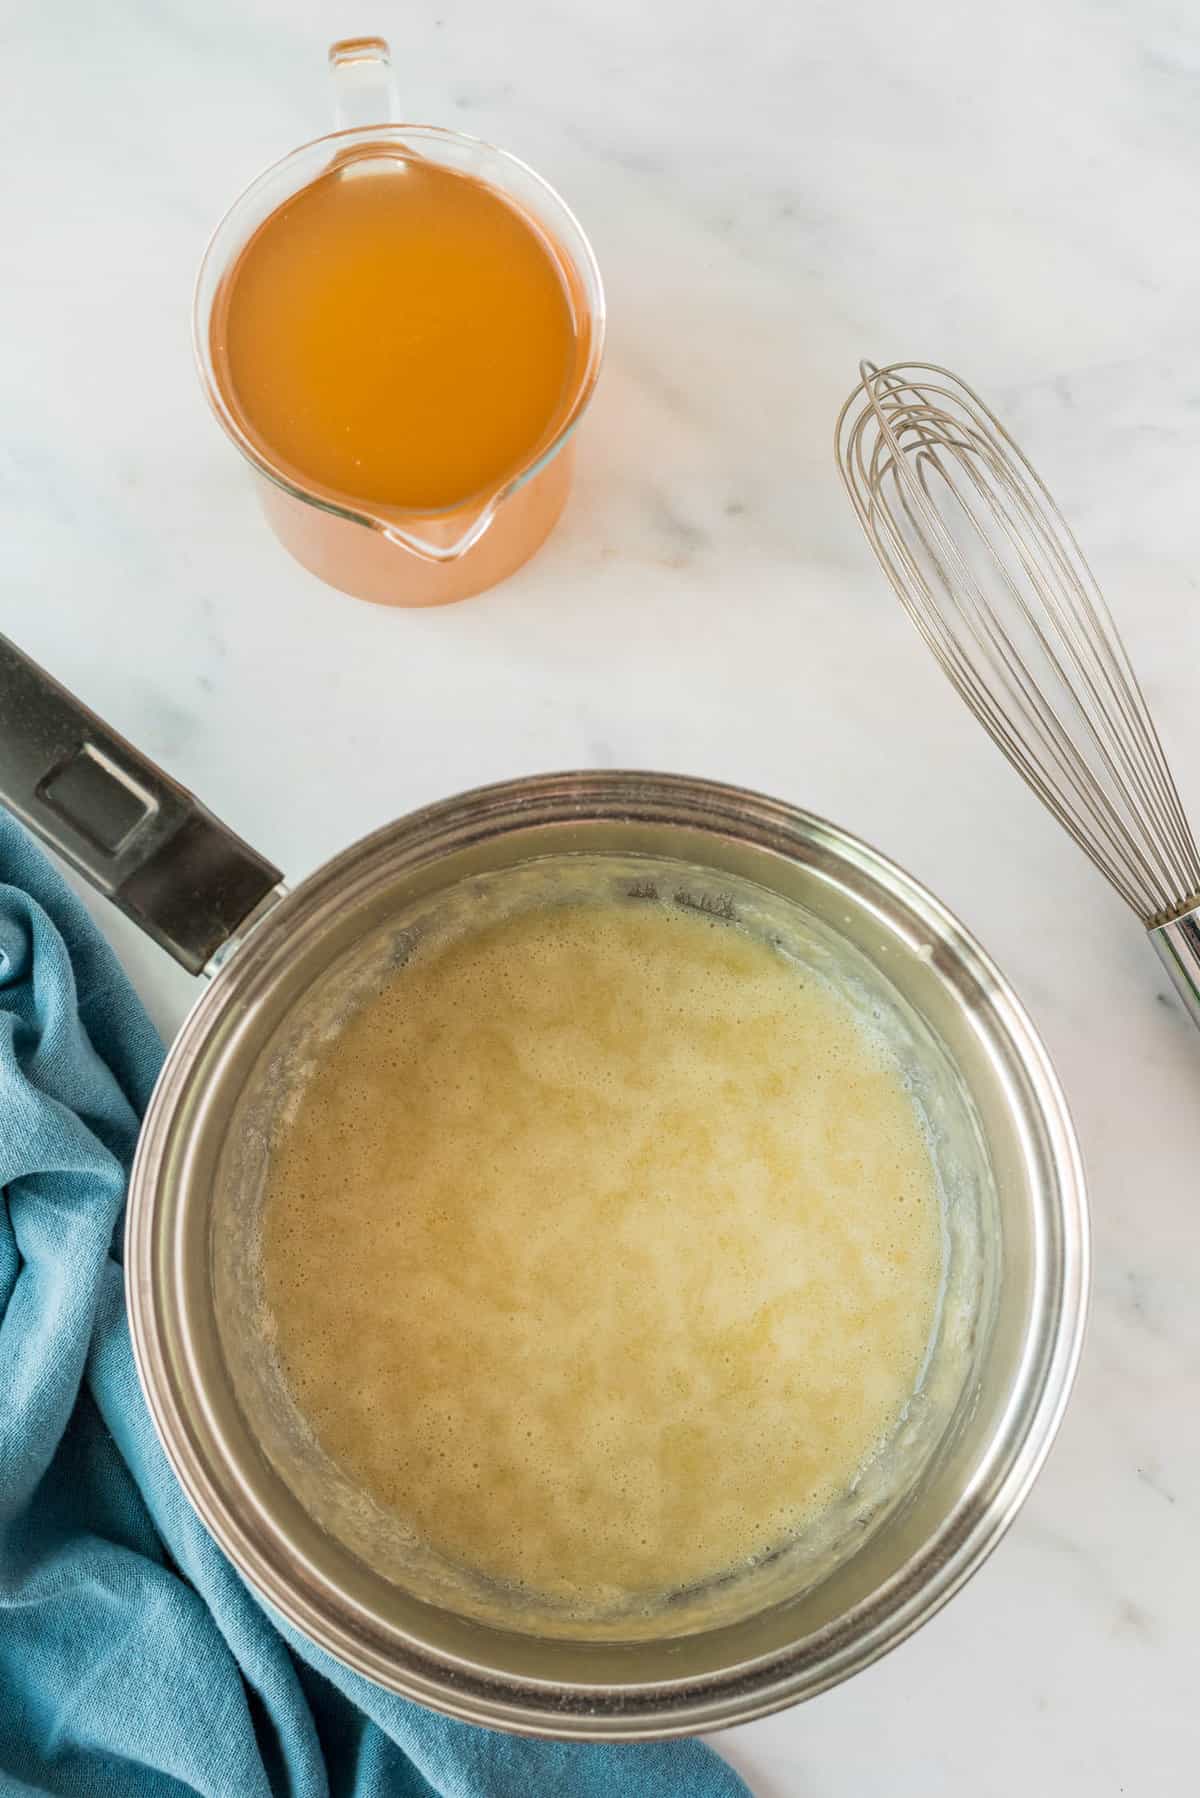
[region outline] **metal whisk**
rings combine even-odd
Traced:
[[[949,371],[934,365],[861,363],[861,380],[838,418],[834,444],[844,485],[877,558],[928,646],[968,705],[1028,784],[1141,919],[1196,1023],[1200,1027],[1200,857],[1139,683],[1084,555],[1046,488],[1016,444],[976,394]]]

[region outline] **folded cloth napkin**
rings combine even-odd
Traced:
[[[161,1045],[115,958],[83,908],[12,819],[0,816],[0,1792],[86,1798],[272,1798],[429,1798],[588,1798],[599,1794],[639,1798],[733,1798],[747,1789],[726,1765],[700,1743],[600,1746],[531,1742],[451,1722],[357,1677],[267,1613],[194,1516],[159,1447],[136,1380],[123,1302],[119,1233],[126,1181],[139,1123],[162,1057]]]

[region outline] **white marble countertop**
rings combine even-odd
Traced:
[[[1200,1569],[1200,1047],[1133,921],[1010,773],[933,668],[871,561],[834,478],[830,431],[861,356],[942,360],[998,404],[1070,513],[1122,622],[1194,816],[1200,815],[1200,506],[1200,18],[1181,0],[1013,0],[1000,10],[938,0],[898,10],[880,0],[745,1],[722,12],[673,0],[368,7],[275,0],[148,6],[14,8],[6,35],[0,259],[3,628],[297,878],[361,833],[420,803],[504,775],[582,764],[663,767],[750,784],[833,817],[911,867],[979,933],[1035,1014],[1068,1089],[1089,1166],[1095,1233],[1094,1309],[1082,1376],[1056,1452],[1009,1538],[964,1593],[894,1656],[833,1694],[719,1740],[760,1798],[1178,1795],[1195,1790]],[[189,307],[194,266],[215,217],[262,164],[327,126],[324,49],[334,36],[377,28],[391,37],[411,114],[486,134],[530,160],[565,192],[593,235],[611,298],[611,352],[584,436],[577,495],[550,546],[504,589],[439,613],[374,610],[319,586],[274,545],[239,464],[208,415],[190,364]],[[192,983],[108,914],[103,918],[165,1031],[181,1018]]]

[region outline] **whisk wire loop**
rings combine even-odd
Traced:
[[[1152,928],[1200,904],[1200,858],[1146,702],[1123,644],[1082,551],[1038,474],[1002,425],[973,391],[944,368],[929,364],[896,364],[882,368],[863,362],[859,382],[837,421],[836,450],[843,481],[865,534],[920,634],[967,704],[1033,790],[1124,899]]]

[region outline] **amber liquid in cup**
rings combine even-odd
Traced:
[[[564,202],[535,172],[502,149],[441,127],[400,123],[387,44],[375,38],[343,40],[329,51],[339,130],[293,151],[247,187],[216,230],[201,265],[195,298],[194,335],[201,382],[224,431],[256,471],[265,515],[284,546],[312,573],[355,597],[400,606],[442,604],[479,592],[514,573],[543,542],[563,509],[571,484],[575,431],[598,377],[605,327],[603,288],[591,246]]]
[[[323,175],[275,210],[255,232],[233,270],[214,327],[217,368],[244,427],[274,465],[304,484],[359,505],[435,513],[459,507],[529,464],[550,439],[572,392],[577,353],[572,310],[556,259],[533,223],[485,182],[415,157],[386,156],[356,159]]]

